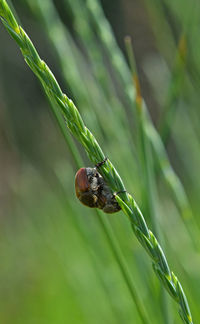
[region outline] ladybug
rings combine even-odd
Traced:
[[[102,209],[103,212],[108,213],[113,213],[117,212],[121,209],[115,198],[115,196],[110,189],[101,175],[97,170],[98,167],[102,165],[106,161],[104,161],[97,164],[95,168],[88,167],[80,168],[77,172],[75,176],[75,187],[76,195],[82,204],[91,208],[97,208]]]

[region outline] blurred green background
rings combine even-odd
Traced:
[[[94,133],[105,153],[115,165],[123,180],[128,191],[133,194],[141,209],[149,226],[160,240],[172,270],[178,277],[186,293],[195,324],[200,322],[200,232],[199,206],[200,184],[199,168],[200,162],[200,112],[199,108],[200,64],[200,5],[199,1],[133,0],[100,1],[96,0],[14,0],[13,4],[21,24],[31,38],[39,53],[54,73],[62,89],[76,104],[88,128]],[[150,323],[181,323],[175,302],[165,295],[152,269],[150,260],[131,232],[130,224],[122,212],[112,215],[98,215],[78,202],[74,192],[74,178],[77,168],[73,154],[79,154],[82,166],[91,165],[81,147],[72,138],[72,150],[66,143],[38,81],[25,63],[16,45],[1,24],[0,29],[0,235],[0,323],[5,324],[82,324],[143,323],[135,301],[139,299]],[[135,93],[124,42],[126,34],[132,37],[142,95],[147,105],[146,118],[143,122],[135,104]],[[122,268],[130,273],[137,298],[131,296]],[[114,253],[112,243],[116,242]]]

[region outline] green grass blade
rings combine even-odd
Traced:
[[[55,78],[45,62],[41,60],[35,48],[27,35],[21,27],[17,26],[10,9],[5,0],[0,0],[0,11],[1,19],[4,25],[13,38],[16,40],[27,63],[39,79],[44,87],[46,92],[50,99],[56,102],[61,110],[66,122],[67,126],[71,132],[83,146],[91,161],[95,164],[102,160],[106,157],[94,136],[86,127],[77,109],[73,103],[61,90]],[[120,195],[123,199],[118,196],[116,198],[123,210],[132,219],[132,225],[140,230],[137,233],[137,239],[141,242],[144,235],[147,241],[148,240],[152,247],[155,256],[152,257],[154,265],[159,273],[159,278],[167,289],[166,281],[174,288],[174,299],[179,305],[181,314],[187,324],[191,324],[192,320],[187,300],[182,289],[180,289],[180,284],[177,277],[175,281],[173,274],[169,268],[163,252],[155,237],[147,227],[143,217],[133,197],[127,193],[121,193]],[[101,168],[100,172],[105,179],[112,190],[117,192],[125,190],[125,187],[118,173],[111,162],[108,159],[105,164]]]

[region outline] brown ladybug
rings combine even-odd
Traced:
[[[77,198],[81,201],[82,204],[91,208],[97,208],[101,209],[106,213],[113,213],[117,212],[121,209],[116,200],[115,197],[101,175],[97,170],[97,167],[101,166],[105,162],[101,162],[94,168],[87,167],[85,168],[80,168],[77,172],[75,178],[75,189]]]

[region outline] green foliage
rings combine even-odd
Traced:
[[[86,68],[81,72],[86,80],[82,84],[78,78],[78,72],[74,77],[72,85],[65,69],[64,78],[73,93],[75,100],[77,92],[78,106],[86,107],[83,111],[84,118],[93,131],[88,129],[74,103],[63,92],[48,66],[39,56],[33,44],[23,28],[19,26],[5,0],[0,0],[0,13],[3,24],[19,46],[27,64],[39,79],[51,103],[53,112],[64,135],[77,167],[82,163],[78,152],[71,139],[66,133],[64,121],[72,134],[84,148],[93,165],[103,160],[106,156],[118,159],[118,166],[127,184],[127,188],[131,187],[133,182],[130,173],[134,174],[134,185],[131,189],[138,194],[142,188],[137,171],[136,163],[137,149],[130,138],[135,134],[127,121],[135,115],[131,106],[135,104],[134,98],[136,93],[136,105],[138,97],[135,88],[131,94],[131,75],[121,53],[116,44],[110,28],[97,1],[87,1],[85,8],[82,13],[84,18],[92,16],[92,22],[96,28],[99,39],[104,47],[120,83],[124,87],[127,98],[128,114],[123,109],[123,102],[112,85],[107,92],[112,79],[107,84],[106,79],[109,74],[105,67],[101,76],[95,62],[95,50],[90,50],[89,42],[96,39],[88,27],[82,30],[78,24],[79,18],[75,9],[79,7],[81,15],[82,2],[65,1],[75,16],[76,30],[79,40],[85,45],[94,73],[94,80]],[[84,213],[90,215],[90,211],[85,210],[83,206],[77,206],[78,202],[71,203],[71,192],[69,188],[67,204],[60,213],[61,220],[56,225],[58,229],[62,226],[61,238],[54,231],[51,239],[52,227],[47,223],[52,220],[47,217],[45,223],[49,227],[45,230],[50,246],[56,242],[56,257],[61,254],[61,260],[69,267],[72,259],[75,268],[76,277],[80,279],[81,273],[78,268],[83,266],[86,282],[91,282],[95,286],[93,299],[102,300],[102,307],[97,301],[93,311],[84,295],[88,289],[81,286],[84,281],[79,280],[78,285],[72,284],[70,278],[66,279],[68,290],[59,298],[60,304],[53,309],[61,313],[53,319],[53,312],[51,312],[51,300],[47,300],[48,311],[41,314],[41,323],[47,322],[62,323],[62,319],[69,315],[64,313],[66,299],[72,301],[67,303],[74,323],[97,323],[103,321],[113,323],[132,322],[135,317],[144,323],[160,323],[164,314],[157,318],[151,314],[146,317],[139,297],[133,284],[130,274],[140,277],[142,288],[149,298],[142,297],[147,313],[152,313],[152,308],[157,311],[158,305],[151,298],[151,291],[157,291],[150,286],[156,286],[153,279],[140,249],[139,256],[144,266],[135,267],[131,257],[125,256],[129,264],[129,269],[124,261],[115,239],[106,224],[105,217],[99,216],[109,243],[115,258],[110,264],[110,268],[116,265],[114,270],[109,271],[108,281],[115,278],[119,286],[116,295],[109,283],[105,283],[103,274],[104,264],[100,262],[104,256],[106,247],[100,248],[95,236],[89,231],[95,229],[97,236],[101,236],[97,224],[88,226],[87,221],[92,221],[88,215],[83,221]],[[179,281],[170,268],[163,251],[154,234],[150,231],[141,211],[132,196],[126,192],[115,196],[118,202],[129,219],[132,229],[138,240],[149,255],[153,263],[153,268],[160,281],[171,296],[179,305],[179,312],[184,323],[192,323],[192,318],[185,294]],[[170,186],[175,202],[180,210],[184,223],[179,226],[187,226],[191,235],[195,230],[184,220],[188,216],[193,217],[186,193],[180,181],[171,166],[164,146],[145,108],[144,117],[141,121],[142,133],[137,136],[144,136],[149,144],[148,149],[153,148],[157,162],[156,168],[162,171],[165,179]],[[62,55],[59,54],[57,39],[59,31],[64,32],[65,28],[60,19],[51,1],[43,2],[35,1],[34,5],[27,1],[36,15],[41,18],[41,24],[45,26],[50,42],[54,44],[57,57],[61,68],[65,66]],[[119,243],[125,255],[134,248],[130,230],[116,215],[112,222],[117,234]],[[101,168],[100,172],[114,192],[124,191],[125,187],[118,173],[109,159]],[[71,41],[71,47],[67,50],[72,51],[69,57],[73,61],[73,56],[77,55],[77,64],[86,64],[83,55],[67,31],[65,40],[63,32],[62,46],[67,49],[64,42]],[[41,218],[48,214],[50,210],[49,203],[53,210],[60,207],[55,198],[51,197],[39,212]],[[54,181],[63,195],[66,189],[63,185],[62,176],[54,172]],[[119,287],[124,278],[136,305],[136,310],[132,308],[125,287]],[[158,207],[158,202],[152,194],[152,184],[146,188],[150,206],[154,202]],[[146,171],[150,164],[148,155],[144,150],[142,172]],[[101,138],[101,143],[105,142],[108,154],[104,154],[93,133]],[[55,269],[55,274],[51,277],[52,285],[59,280],[59,271],[65,271],[65,265],[61,270]],[[151,175],[155,186],[158,173],[152,171],[155,165],[151,165]],[[47,249],[47,258],[51,268],[54,255]],[[65,245],[71,249],[74,240],[78,246],[68,254]],[[159,221],[152,217],[149,206],[145,211],[149,213],[152,224]],[[94,251],[99,252],[98,267],[96,258],[87,255],[93,255]],[[52,35],[51,30],[51,20],[58,32]],[[73,181],[71,177],[72,170],[68,164],[69,184]],[[45,290],[47,299],[50,295],[48,285],[48,277]],[[68,68],[76,71],[77,67],[68,62]],[[116,260],[123,276],[117,274]],[[81,248],[85,257],[89,259],[87,263],[81,257]],[[91,91],[86,90],[87,80],[91,86]],[[100,283],[96,286],[95,275],[99,278]],[[37,209],[33,203],[32,207],[34,216]],[[176,258],[172,257],[170,264],[176,263]],[[183,287],[187,278],[182,275]],[[65,229],[70,237],[65,240]],[[168,246],[173,234],[178,235],[174,230],[169,239]],[[181,271],[181,266],[176,266],[176,271]],[[27,227],[31,232],[32,224],[28,224]],[[188,246],[192,249],[187,233]],[[108,292],[110,299],[104,302]],[[73,217],[79,215],[75,224]],[[180,92],[180,86],[173,98]],[[73,269],[66,274],[73,275]],[[72,228],[72,234],[66,227]],[[91,260],[94,268],[90,269]],[[80,85],[84,90],[78,91]],[[169,125],[167,119],[167,128],[169,133]],[[33,304],[30,299],[29,308]],[[170,307],[171,316],[174,312]],[[45,188],[47,197],[49,191]],[[67,211],[67,221],[64,219]],[[149,302],[151,308],[145,305]],[[41,291],[38,295],[42,299]],[[65,118],[63,123],[61,115]],[[102,57],[99,52],[97,57]],[[39,226],[41,221],[37,219]],[[143,280],[147,276],[148,280]],[[62,281],[57,285],[62,285]],[[130,243],[126,242],[129,238]],[[194,309],[198,306],[193,305]],[[34,241],[34,232],[32,237]]]

